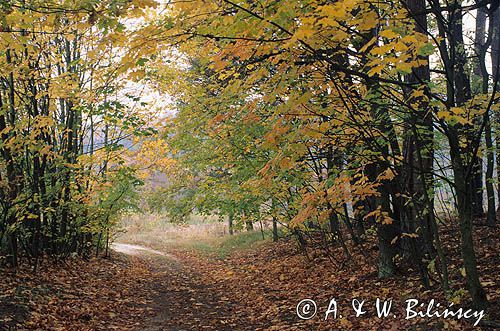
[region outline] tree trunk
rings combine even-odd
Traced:
[[[458,211],[460,226],[461,249],[466,276],[467,286],[473,302],[474,308],[479,310],[486,308],[487,304],[486,294],[480,283],[472,234],[472,222],[473,218],[471,205],[474,193],[469,190],[471,178],[466,175],[466,170],[462,159],[458,135],[454,128],[450,128],[448,136],[449,138],[451,159],[454,175],[458,206]]]
[[[450,148],[450,155],[454,177],[457,199],[457,204],[460,226],[461,250],[466,276],[467,286],[473,302],[473,306],[477,309],[485,309],[487,305],[486,295],[480,283],[473,239],[473,217],[478,214],[479,208],[477,198],[477,185],[473,183],[477,181],[477,174],[474,170],[477,165],[478,155],[465,155],[471,152],[460,147],[460,138],[465,138],[470,142],[476,137],[472,137],[466,127],[452,124],[448,126],[447,135]],[[463,35],[463,12],[458,9],[451,13],[449,18],[451,27],[449,35],[449,41],[451,48],[449,65],[452,73],[453,93],[448,90],[448,95],[452,96],[452,100],[447,100],[448,105],[462,107],[471,95],[469,78],[466,74],[467,60]],[[468,165],[465,160],[471,160]]]
[[[272,231],[273,237],[273,242],[277,242],[278,240],[278,233],[277,220],[276,216],[274,216],[272,217],[272,221],[273,233]]]
[[[277,215],[275,199],[273,197],[271,203],[272,221],[272,228],[273,242],[277,242],[278,240],[278,226]]]
[[[485,40],[486,34],[486,29],[487,9],[484,7],[477,9],[475,40],[475,50],[477,57],[474,69],[474,74],[478,77],[480,77],[480,87],[479,92],[486,95],[488,92],[488,87],[489,77],[486,66],[486,56],[487,50],[491,42],[491,30],[488,40]],[[487,197],[487,223],[492,226],[495,224],[496,218],[496,213],[494,189],[493,184],[494,156],[491,125],[490,120],[490,114],[486,113],[484,116],[485,126],[485,136],[487,163],[487,167],[485,176],[485,180]],[[492,22],[490,20],[490,28]]]
[[[254,230],[253,223],[252,221],[248,219],[248,221],[247,219],[245,223],[246,225],[246,230],[248,231],[252,231]]]
[[[433,182],[434,137],[432,113],[427,100],[420,97],[414,98],[411,94],[412,90],[406,92],[410,104],[418,104],[416,108],[409,111],[407,122],[408,127],[407,136],[405,140],[403,156],[405,161],[404,168],[404,190],[407,196],[412,197],[403,212],[406,230],[413,231],[420,229],[418,243],[416,238],[406,238],[405,241],[410,241],[405,245],[410,247],[412,258],[417,264],[422,264],[420,251],[415,250],[417,245],[423,247],[423,254],[428,254],[432,259],[435,255],[435,249],[433,245],[432,220],[434,209]],[[426,8],[426,0],[407,0],[408,12],[415,22],[414,30],[419,33],[427,34],[427,14],[417,14]],[[411,74],[406,75],[406,81],[415,84],[421,84],[421,88],[426,89],[430,78],[429,60],[428,56],[420,56],[421,60],[428,63],[413,69]]]
[[[233,235],[234,234],[233,223],[233,214],[231,213],[229,213],[228,218],[228,230],[230,235]]]
[[[379,252],[378,271],[378,276],[381,278],[386,278],[391,277],[395,274],[396,266],[394,259],[397,252],[397,246],[395,242],[396,239],[400,233],[399,225],[393,221],[392,223],[386,224],[381,222],[377,223],[377,231]],[[386,211],[390,209],[389,204],[389,195],[386,189],[382,187],[380,198],[377,198],[377,201],[380,206],[382,211]]]
[[[490,16],[490,20],[489,33],[491,37],[491,52],[492,74],[493,83],[492,86],[496,85],[496,89],[498,92],[498,88],[500,73],[500,68],[499,64],[500,58],[500,6],[497,9],[491,12]],[[494,119],[496,122],[495,134],[496,134],[496,148],[497,183],[500,183],[500,159],[499,155],[500,149],[500,113],[497,112]],[[498,189],[497,194],[498,199],[500,200],[500,184],[497,184]],[[500,202],[498,206],[500,209]]]

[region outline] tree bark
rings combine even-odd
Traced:
[[[479,83],[480,87],[479,92],[483,94],[488,94],[488,89],[489,77],[486,66],[486,56],[487,50],[491,42],[491,31],[487,40],[485,39],[486,35],[486,29],[487,9],[483,7],[477,10],[476,20],[475,43],[475,50],[477,58],[474,69],[474,74],[481,79]],[[496,216],[495,197],[493,183],[494,161],[494,156],[492,134],[492,130],[490,120],[490,114],[486,113],[484,118],[485,124],[485,137],[487,164],[485,179],[487,199],[487,224],[493,226],[496,221]],[[490,27],[492,27],[491,22],[490,20]]]
[[[460,145],[460,137],[472,138],[466,129],[458,125],[449,125],[447,134],[450,147],[450,154],[457,197],[458,211],[460,226],[461,248],[468,289],[475,309],[485,309],[487,305],[487,300],[485,292],[480,283],[477,267],[477,263],[473,239],[473,219],[479,212],[477,185],[477,174],[474,170],[477,165],[477,155],[470,155],[470,164],[466,164],[463,154],[468,154],[467,149],[463,150]],[[464,45],[463,33],[462,10],[456,10],[450,14],[451,29],[450,34],[451,60],[453,75],[454,90],[453,97],[454,105],[461,107],[471,97],[470,82],[465,71],[467,60]],[[473,169],[468,173],[467,168]]]
[[[233,214],[231,213],[229,213],[228,218],[228,230],[230,235],[233,235],[234,234],[233,223]]]
[[[472,222],[473,218],[471,206],[473,195],[469,188],[468,182],[471,177],[467,178],[465,169],[461,154],[458,135],[454,128],[450,128],[449,138],[451,158],[454,175],[458,206],[458,211],[460,226],[461,249],[466,276],[467,286],[473,302],[475,309],[485,309],[487,305],[487,301],[486,294],[480,282],[477,267],[477,263],[472,234]]]

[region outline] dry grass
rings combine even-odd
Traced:
[[[177,245],[198,240],[209,240],[221,237],[228,233],[227,225],[221,222],[218,222],[216,218],[212,217],[204,217],[197,215],[191,216],[188,224],[174,224],[169,221],[167,217],[157,214],[128,214],[123,217],[121,222],[124,232],[117,235],[116,241],[144,245],[155,248],[164,248],[165,245]]]
[[[162,251],[166,251],[179,248],[182,249],[196,250],[210,254],[215,254],[222,257],[237,249],[245,249],[254,247],[262,242],[262,234],[260,230],[248,232],[246,231],[230,236],[228,232],[228,228],[226,223],[218,221],[217,217],[206,217],[198,215],[192,215],[187,224],[174,224],[170,222],[167,217],[157,214],[130,214],[123,217],[122,222],[123,231],[116,236],[116,242],[141,245]],[[265,233],[266,240],[270,238],[269,230],[265,229]]]

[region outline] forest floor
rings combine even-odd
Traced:
[[[337,265],[318,251],[309,251],[308,257],[299,253],[293,241],[283,240],[277,243],[267,241],[252,241],[251,249],[234,247],[230,253],[216,249],[198,249],[159,243],[145,247],[139,242],[116,243],[110,259],[93,259],[89,261],[70,259],[62,267],[46,261],[35,275],[30,270],[22,268],[15,273],[0,270],[0,329],[25,330],[276,330],[453,330],[494,329],[489,327],[473,327],[474,317],[470,321],[450,319],[424,318],[405,319],[405,300],[413,298],[425,303],[433,299],[445,306],[446,299],[436,283],[428,292],[421,287],[418,276],[407,270],[399,270],[401,277],[385,280],[378,279],[376,269],[376,252],[368,242],[363,255],[357,253],[348,264]],[[482,232],[483,237],[479,237],[478,253],[483,285],[487,291],[491,306],[489,315],[484,317],[483,321],[499,321],[500,299],[498,246],[499,232]],[[464,283],[458,260],[450,262],[450,278],[454,287],[455,307],[468,307],[467,293],[459,289]],[[305,298],[316,300],[318,314],[309,320],[298,319],[296,305]],[[377,318],[375,303],[377,298],[392,301],[392,310],[387,318]],[[352,299],[365,300],[366,314],[356,317],[351,306]],[[338,306],[337,318],[332,312],[325,322],[325,313],[330,302],[334,297]],[[241,240],[247,240],[248,235],[240,234]]]

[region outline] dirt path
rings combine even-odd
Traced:
[[[238,305],[235,299],[219,295],[220,290],[213,284],[208,284],[202,280],[199,273],[191,266],[184,264],[181,259],[172,254],[158,251],[146,247],[121,243],[117,243],[112,246],[115,251],[139,258],[147,262],[151,269],[154,280],[150,282],[151,289],[154,294],[152,307],[147,308],[152,310],[151,318],[137,330],[157,331],[162,330],[242,330],[247,329],[237,322],[242,317],[237,314]]]
[[[148,300],[144,302],[151,313],[142,325],[137,326],[134,330],[285,330],[289,331],[320,330],[436,330],[447,324],[449,330],[474,330],[473,324],[465,320],[424,318],[411,320],[405,318],[404,303],[408,298],[415,298],[422,302],[428,302],[432,299],[442,303],[446,302],[443,292],[438,290],[423,292],[416,284],[419,280],[413,277],[411,285],[404,279],[393,279],[382,282],[378,278],[375,264],[357,261],[358,265],[348,270],[339,271],[325,258],[316,260],[314,265],[296,252],[296,247],[285,241],[276,244],[262,245],[256,250],[236,252],[223,259],[174,248],[159,252],[142,246],[122,245],[116,247],[125,253],[132,255],[131,259],[139,259],[146,270],[147,278],[141,279],[142,293],[148,293]],[[368,309],[366,316],[357,317],[347,309],[354,296],[367,302],[368,307],[374,307],[377,298],[389,298],[395,302],[393,313],[401,318],[382,319],[377,317],[373,309]],[[308,320],[302,320],[297,317],[296,304],[306,298],[312,298],[318,305],[318,315]],[[343,304],[344,317],[324,319],[324,314],[332,297]],[[486,272],[488,284],[494,284],[495,271]],[[339,246],[336,253],[343,254]],[[492,297],[492,304],[499,301]],[[495,315],[488,318],[495,322]],[[499,293],[494,289],[488,293]]]
[[[149,253],[154,255],[158,255],[162,256],[167,257],[174,260],[176,259],[173,255],[169,254],[156,250],[146,247],[138,245],[127,244],[123,243],[113,243],[111,246],[114,251],[126,254],[127,255],[140,255],[145,253]]]

